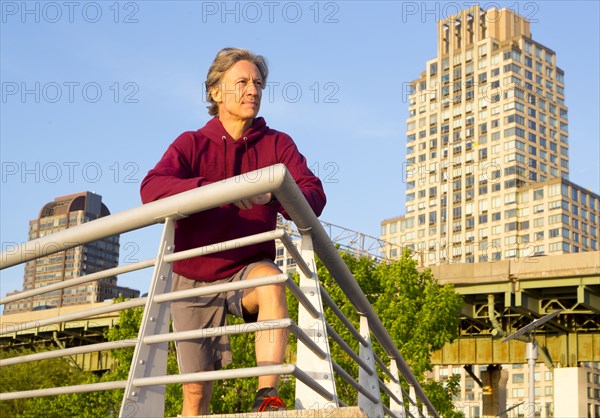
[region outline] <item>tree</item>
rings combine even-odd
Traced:
[[[343,259],[404,357],[419,382],[425,382],[425,372],[432,369],[430,358],[432,353],[457,338],[459,330],[459,313],[463,303],[461,298],[451,285],[439,285],[428,269],[419,271],[409,252],[404,252],[400,259],[385,263],[379,263],[367,257],[357,257],[342,252]],[[319,262],[318,272],[321,282],[338,306],[358,329],[359,316],[354,307],[347,299],[324,266]],[[424,387],[437,410],[446,417],[463,416],[452,410],[451,398],[456,392],[454,386],[431,382]],[[331,344],[332,358],[353,376],[358,376],[358,367],[345,352],[335,344]],[[358,343],[353,341],[351,334],[331,312],[326,309],[326,316],[331,325],[354,350],[358,352]],[[349,404],[356,404],[356,391],[340,378],[336,376],[336,385],[340,399]],[[374,341],[375,352],[383,359],[388,358],[382,348]]]
[[[462,297],[456,293],[453,286],[449,284],[440,286],[429,270],[419,271],[415,261],[407,250],[398,261],[378,264],[373,279],[379,283],[383,292],[377,295],[373,304],[384,325],[398,346],[417,378],[423,379],[425,371],[432,370],[430,358],[432,352],[440,349],[447,343],[451,342],[458,337],[460,321],[460,311],[463,305]]]
[[[74,385],[84,383],[85,379],[77,368],[65,359],[59,358],[2,367],[0,377],[0,392],[13,392],[47,388],[65,385]],[[37,415],[31,399],[21,399],[17,400],[0,402],[0,417],[43,416],[47,417],[58,416],[67,416],[63,414],[55,415],[56,410],[51,407],[46,410],[47,414]],[[6,359],[35,353],[37,349],[18,349],[0,350],[0,358]],[[39,347],[40,351],[46,351],[49,347]],[[53,399],[51,398],[38,398],[42,399]]]
[[[423,388],[431,402],[435,406],[437,411],[445,418],[464,418],[464,413],[460,411],[456,411],[452,403],[452,397],[460,394],[460,375],[454,374],[449,377],[447,382],[443,383],[435,381],[430,381],[423,384]]]

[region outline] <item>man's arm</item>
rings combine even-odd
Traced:
[[[188,132],[179,136],[169,147],[161,159],[142,181],[140,191],[143,204],[170,196],[205,185],[211,183],[204,177],[198,176],[192,172],[190,158],[188,157],[194,133]]]
[[[278,162],[285,164],[288,170],[298,185],[302,193],[313,210],[316,216],[320,216],[326,203],[326,196],[320,179],[314,175],[308,167],[305,157],[300,153],[292,139],[288,137],[283,141],[283,145]],[[290,219],[288,215],[279,202],[272,202],[271,206],[282,214],[286,219]]]

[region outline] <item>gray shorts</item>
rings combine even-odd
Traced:
[[[173,321],[173,328],[175,332],[194,330],[224,326],[228,324],[226,318],[228,313],[240,318],[243,318],[245,322],[256,322],[258,314],[250,314],[242,308],[242,300],[244,289],[203,296],[181,299],[171,302],[171,314]],[[192,373],[212,369],[217,370],[224,367],[232,362],[232,355],[228,336],[216,336],[216,337],[176,341],[176,347],[178,364],[180,373]],[[208,282],[193,280],[173,273],[172,291],[193,289],[212,285],[245,280],[249,272],[257,265],[266,263],[278,267],[269,259],[250,264],[232,276],[218,281]]]

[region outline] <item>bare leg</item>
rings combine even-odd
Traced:
[[[258,321],[288,318],[288,312],[286,298],[286,289],[284,284],[275,284],[245,290],[242,300],[243,307],[250,313],[258,313]],[[286,329],[276,329],[256,332],[255,343],[257,366],[274,365],[281,364],[284,358],[288,340],[288,334]],[[279,274],[282,272],[273,265],[263,264],[255,267],[249,272],[247,279]],[[270,375],[268,376],[259,376],[258,388],[271,387],[277,387],[279,375]]]
[[[183,401],[182,416],[210,415],[210,403],[213,386],[213,382],[194,382],[192,383],[185,383],[182,385],[183,391]]]

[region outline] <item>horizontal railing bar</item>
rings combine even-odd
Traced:
[[[378,355],[374,353],[375,360],[378,365],[383,372],[389,377],[391,381],[395,383],[399,383],[398,379],[394,376]]]
[[[398,399],[398,398],[391,390],[387,385],[385,382],[384,382],[379,378],[378,377],[379,384],[381,389],[397,403],[400,404],[404,405],[404,403]]]
[[[203,287],[172,292],[162,294],[154,297],[154,302],[159,303],[176,300],[184,298],[203,296],[243,289],[258,287],[267,285],[283,283],[288,281],[288,275],[284,273],[280,273],[280,274],[232,282],[209,285]]]
[[[28,398],[32,398],[50,396],[54,396],[66,394],[80,393],[100,391],[120,389],[125,389],[127,381],[114,381],[112,382],[106,382],[59,387],[25,391],[0,393],[0,401],[4,401]]]
[[[301,381],[324,398],[329,401],[336,402],[344,406],[348,406],[340,400],[335,398],[334,394],[331,393],[318,383],[310,376],[299,368],[297,366],[292,375]],[[307,404],[305,407],[309,407]]]
[[[95,280],[99,280],[107,277],[119,275],[146,268],[153,266],[155,262],[154,258],[128,265],[115,267],[75,278],[56,283],[30,290],[21,292],[18,294],[7,296],[3,298],[0,298],[0,304],[4,304],[19,300],[70,287],[89,282]]]
[[[121,340],[117,341],[92,344],[81,346],[49,351],[4,359],[0,360],[0,367],[36,361],[44,360],[94,352],[124,348],[128,347],[132,347],[136,345],[136,339],[132,339],[130,340]]]
[[[412,413],[411,411],[410,413],[410,408],[408,408],[405,406],[404,405],[404,410],[407,416],[411,418],[416,418]]]
[[[365,361],[363,361],[360,357],[332,327],[328,324],[326,324],[328,334],[335,340],[342,349],[344,351],[364,370],[370,375],[368,376],[373,376],[374,372]]]
[[[145,305],[146,301],[146,297],[143,297],[96,308],[93,308],[85,311],[62,315],[33,322],[17,323],[9,325],[6,322],[2,323],[3,327],[0,331],[0,336],[40,327],[58,324],[59,323],[72,321],[114,312],[122,310],[129,309]],[[8,326],[17,328],[13,330],[7,330]]]
[[[356,390],[361,393],[374,403],[376,404],[381,401],[376,397],[370,393],[364,388],[344,369],[338,364],[334,361],[332,361],[333,368],[335,372],[339,375]]]
[[[144,387],[157,385],[200,382],[255,377],[269,375],[278,375],[293,374],[296,366],[292,364],[283,364],[279,365],[274,365],[235,369],[219,370],[184,374],[138,378],[133,380],[133,385],[137,387]]]
[[[251,235],[204,246],[170,254],[164,256],[164,262],[172,262],[194,257],[207,255],[222,252],[233,248],[237,248],[280,239],[286,232],[280,229],[276,229],[269,231]]]
[[[413,406],[414,406],[418,413],[418,416],[425,418],[423,413],[419,407],[418,406],[417,402],[411,398],[409,393],[408,393],[400,386],[404,398],[408,399],[409,403]],[[410,411],[410,407],[407,408],[405,403],[404,403],[406,412],[410,414],[412,418],[417,418]]]
[[[146,297],[144,297],[74,313],[62,315],[38,321],[8,325],[3,322],[3,327],[0,331],[0,335],[10,334],[40,327],[54,325],[59,323],[82,319],[94,316],[137,307],[146,305]],[[286,282],[289,278],[286,274],[282,274],[260,278],[250,279],[243,281],[210,286],[202,288],[166,293],[155,297],[155,302],[162,302],[187,297],[197,296],[218,293],[224,291],[236,290],[253,287]],[[15,329],[8,330],[9,327],[14,327]]]
[[[320,292],[322,296],[324,302],[334,313],[342,322],[348,329],[357,340],[366,348],[369,344],[362,336],[337,305],[330,296],[323,286],[320,285]]]
[[[0,335],[3,335],[39,327],[53,325],[63,322],[81,319],[98,315],[141,306],[145,305],[146,301],[146,297],[110,305],[91,309],[84,311],[59,316],[37,321],[13,325],[18,329],[7,331],[6,322],[0,331]],[[243,281],[210,286],[200,288],[162,294],[155,297],[155,302],[163,302],[188,297],[218,293],[223,291],[236,290],[253,287],[286,282],[289,277],[283,273],[278,275],[270,276],[262,278],[250,279]]]
[[[303,343],[315,354],[321,359],[326,359],[327,355],[324,350],[322,350],[297,324],[293,323],[290,327],[290,332]]]
[[[66,288],[112,276],[123,274],[153,266],[155,263],[155,258],[151,258],[130,265],[120,266],[57,283],[5,297],[0,299],[0,304],[3,304]],[[165,262],[172,262],[194,257],[216,253],[232,248],[242,247],[281,238],[286,232],[280,229],[222,242],[167,255],[163,258]]]
[[[383,409],[385,414],[389,415],[391,417],[396,418],[400,418],[395,414],[384,404],[382,404]]]
[[[144,338],[143,344],[155,344],[164,342],[194,339],[209,338],[219,336],[231,335],[287,328],[292,326],[293,322],[290,318],[284,318],[286,319],[261,321],[250,323],[239,324],[208,328],[196,330],[175,332],[163,334],[152,335]]]
[[[305,276],[310,277],[314,274],[303,258],[291,239],[286,233],[280,239],[280,240],[286,248],[287,250],[295,261],[297,265]]]
[[[0,270],[44,256],[112,236],[121,234],[161,222],[168,218],[180,219],[201,211],[207,210],[264,193],[273,192],[277,196],[284,182],[293,182],[293,179],[283,164],[277,164],[187,191],[134,208],[104,217],[33,240],[25,242],[14,248],[4,251],[0,256]]]
[[[430,414],[435,418],[440,418],[438,414],[406,362],[392,338],[340,255],[335,245],[329,237],[299,188],[291,176],[289,172],[285,172],[286,177],[276,195],[279,201],[299,230],[310,230],[315,252],[329,272],[358,312],[366,316],[372,334],[379,342],[390,358],[395,360],[399,370],[409,384],[414,387],[416,395],[426,406]]]
[[[296,366],[292,364],[284,364],[280,365],[275,365],[247,368],[222,370],[194,373],[142,378],[134,379],[134,386],[139,387],[144,387],[158,385],[196,382],[255,377],[267,375],[275,375],[294,374]],[[127,381],[115,381],[90,384],[41,389],[37,390],[16,392],[0,393],[0,400],[10,400],[67,394],[119,389],[125,389]]]
[[[401,392],[402,390],[403,396],[404,398],[408,399],[408,400],[412,405],[416,407],[418,406],[416,402],[416,401],[411,398],[409,393],[407,393],[400,385]]]
[[[316,319],[320,317],[320,312],[316,309],[297,284],[290,278],[287,284],[289,290],[296,298],[299,302],[307,311],[312,317]]]

